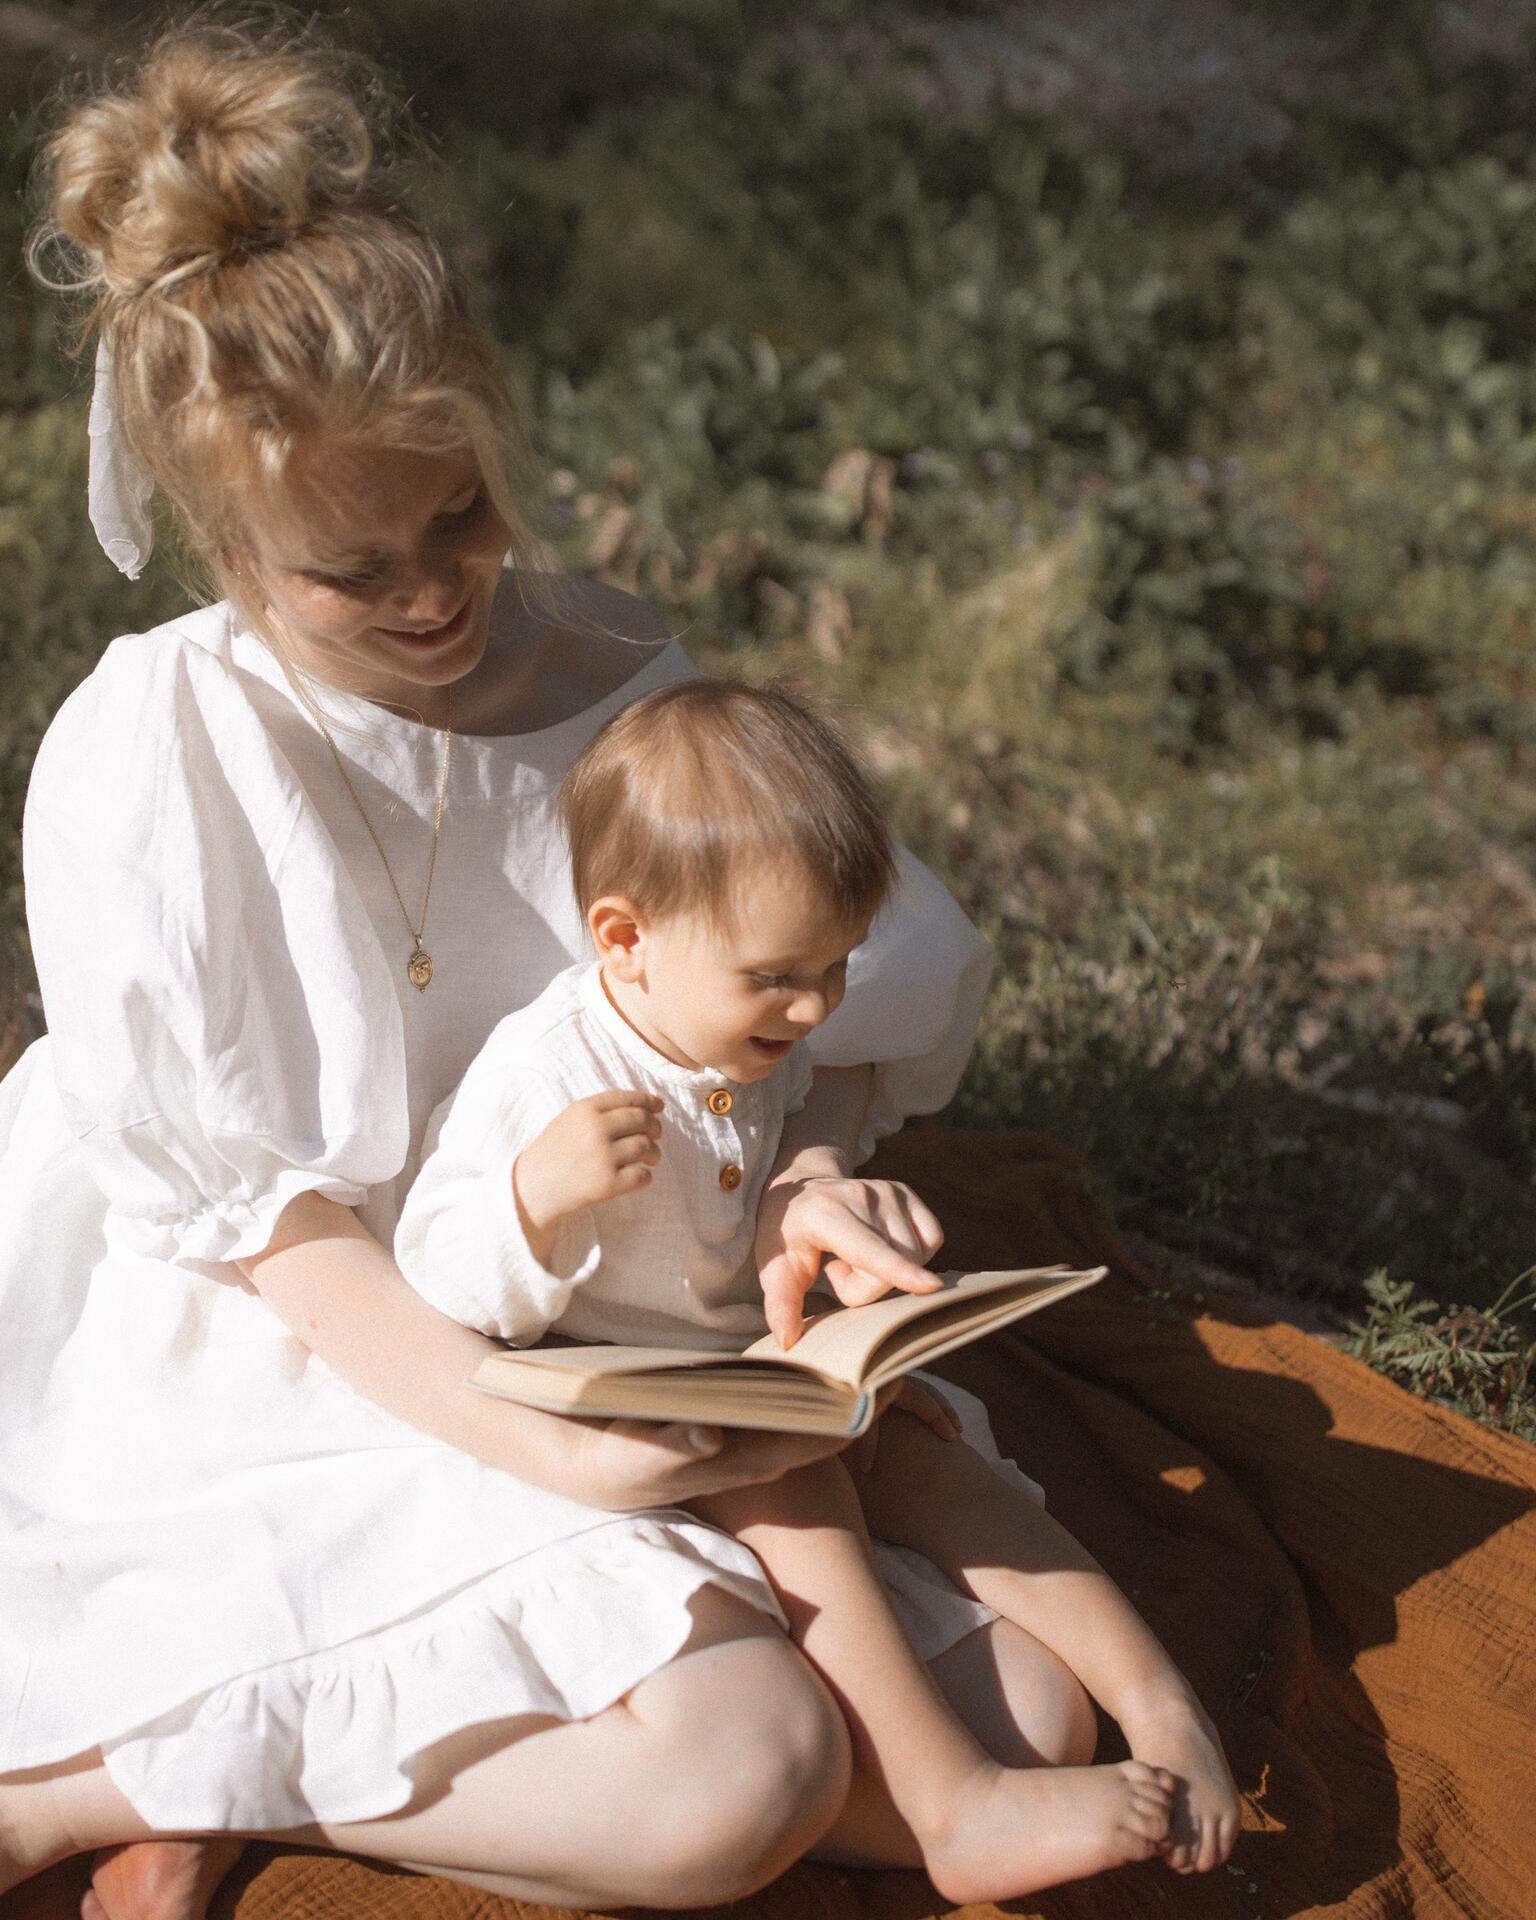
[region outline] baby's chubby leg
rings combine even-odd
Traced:
[[[874,1534],[924,1553],[966,1590],[1056,1654],[1121,1726],[1134,1757],[1171,1773],[1179,1780],[1168,1864],[1182,1872],[1208,1870],[1228,1858],[1239,1826],[1239,1800],[1215,1729],[1189,1685],[1134,1608],[1089,1554],[1023,1490],[1004,1480],[971,1447],[941,1438],[898,1405],[880,1421],[878,1445],[868,1471],[854,1476],[866,1519]]]
[[[894,1613],[876,1568],[854,1484],[842,1462],[831,1458],[766,1485],[739,1489],[689,1503],[698,1516],[732,1533],[757,1552],[785,1608],[794,1637],[839,1701],[852,1733],[858,1779],[844,1833],[834,1829],[828,1844],[847,1857],[924,1866],[942,1893],[960,1901],[1009,1898],[1157,1854],[1165,1845],[1171,1809],[1172,1776],[1136,1760],[1109,1767],[1006,1766],[991,1756],[949,1705]]]

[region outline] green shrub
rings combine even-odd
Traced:
[[[1488,1308],[1447,1307],[1417,1294],[1409,1282],[1394,1282],[1380,1268],[1363,1283],[1368,1305],[1362,1319],[1354,1322],[1340,1346],[1416,1394],[1527,1440],[1536,1440],[1536,1341],[1521,1329],[1517,1317],[1536,1297],[1510,1298],[1531,1276],[1527,1270]]]

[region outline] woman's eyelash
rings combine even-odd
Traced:
[[[374,565],[347,572],[311,571],[308,577],[319,584],[341,590],[357,590],[377,585],[383,576],[384,567]],[[452,523],[467,520],[481,509],[488,498],[485,487],[479,487],[465,505],[446,509],[438,516],[439,520]]]
[[[312,571],[308,577],[317,584],[340,590],[357,590],[377,584],[382,575],[379,569],[365,569],[350,573],[331,573],[320,571]]]

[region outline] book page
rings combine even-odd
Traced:
[[[566,1345],[508,1348],[481,1365],[504,1365],[511,1362],[581,1376],[640,1374],[723,1365],[739,1366],[742,1356],[729,1350],[689,1349],[574,1343]]]
[[[531,1360],[502,1353],[482,1363],[469,1383],[477,1389],[556,1413],[665,1421],[690,1419],[725,1426],[788,1432],[855,1434],[867,1425],[872,1409],[872,1397],[796,1368],[755,1363],[688,1368],[651,1373],[612,1368],[591,1372],[532,1364]]]
[[[946,1283],[943,1291],[924,1295],[894,1293],[867,1306],[821,1314],[809,1322],[795,1346],[785,1352],[771,1333],[748,1347],[742,1357],[800,1364],[851,1386],[864,1384],[877,1361],[881,1377],[891,1377],[920,1362],[921,1352],[904,1366],[886,1347],[899,1347],[903,1333],[920,1336],[923,1318],[937,1315],[936,1339],[916,1344],[931,1353],[964,1343],[973,1324],[1015,1319],[1102,1278],[1107,1269],[1078,1270],[1059,1265],[1050,1268],[969,1273],[951,1271],[937,1276]],[[994,1311],[989,1311],[989,1295],[999,1295]]]

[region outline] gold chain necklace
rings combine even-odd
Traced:
[[[317,705],[306,701],[325,738],[341,778],[376,848],[414,945],[406,966],[407,976],[414,987],[423,993],[433,978],[433,961],[423,946],[445,800],[453,736],[453,689],[451,681],[447,688],[447,721],[440,734],[443,743],[431,850],[419,926],[412,922],[383,846],[349,776],[333,737]]]

